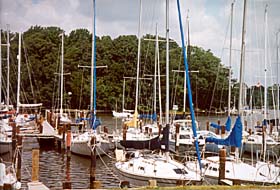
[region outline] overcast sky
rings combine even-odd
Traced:
[[[24,32],[33,25],[48,26],[59,26],[68,33],[72,30],[79,28],[86,28],[92,31],[92,0],[0,0],[0,27],[5,30],[8,23],[12,32]],[[245,70],[245,82],[251,85],[256,84],[259,80],[263,85],[264,77],[264,24],[265,6],[268,5],[268,48],[267,79],[269,84],[276,82],[277,69],[276,64],[276,33],[280,26],[280,0],[248,0],[247,9],[246,57]],[[190,25],[190,32],[191,44],[202,47],[204,50],[210,49],[216,56],[221,58],[224,65],[229,66],[229,32],[230,10],[231,4],[234,0],[181,0],[181,11],[185,29],[187,14],[189,9]],[[109,35],[114,39],[120,35],[133,34],[137,36],[140,0],[96,0],[96,28],[98,36]],[[165,36],[165,0],[142,0],[143,12],[141,29],[143,34],[149,33],[154,35],[157,22],[160,36]],[[233,29],[233,53],[232,64],[234,77],[238,79],[239,73],[240,55],[243,0],[236,0],[234,6]],[[170,0],[170,38],[175,39],[181,46],[176,0]]]

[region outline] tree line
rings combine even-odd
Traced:
[[[43,103],[44,107],[50,109],[58,106],[59,95],[61,52],[61,38],[59,35],[64,31],[58,27],[49,27],[33,26],[23,33],[21,65],[21,84],[20,103]],[[96,36],[96,66],[107,66],[107,68],[96,68],[96,81],[97,95],[96,100],[97,110],[121,110],[124,91],[124,101],[125,109],[134,109],[136,83],[135,79],[125,79],[125,89],[123,89],[125,77],[136,77],[137,55],[137,46],[138,40],[136,35],[121,35],[114,39],[109,36]],[[91,72],[89,68],[91,64],[92,36],[90,32],[86,29],[77,29],[72,31],[64,37],[64,73],[69,73],[64,78],[64,107],[68,107],[74,109],[88,109],[90,102],[90,90]],[[227,107],[228,89],[228,81],[229,69],[222,64],[220,59],[213,55],[212,50],[205,50],[201,47],[191,46],[189,56],[189,67],[191,71],[200,71],[198,72],[190,72],[193,100],[195,108],[203,109],[222,108]],[[184,79],[184,75],[179,73],[172,72],[172,70],[184,70],[181,47],[175,42],[170,44],[170,61],[169,65],[170,71],[170,110],[175,103],[181,111],[183,107]],[[144,78],[154,74],[155,46],[155,42],[151,41],[141,40],[140,78]],[[18,33],[10,33],[11,38],[10,55],[10,98],[13,104],[16,105],[17,75]],[[139,107],[140,111],[151,111],[153,103],[153,80],[140,80],[139,95]],[[7,48],[2,47],[2,97],[5,97],[7,86],[5,83],[7,74],[6,59]],[[165,43],[159,42],[159,49],[160,72],[163,76],[166,71],[166,47]],[[165,107],[165,97],[166,81],[165,77],[161,77],[161,96],[164,109]],[[6,44],[6,34],[2,31],[2,44]],[[155,39],[155,35],[147,34],[142,38]],[[233,87],[233,92],[238,97],[238,90]],[[238,86],[236,79],[233,79],[233,85]],[[88,66],[87,68],[78,66]]]

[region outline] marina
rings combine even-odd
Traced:
[[[61,21],[58,26],[40,25],[36,24],[25,31],[21,30],[9,31],[21,26],[10,18],[16,17],[25,12],[36,10],[38,21],[47,20],[51,24],[56,16],[55,12],[62,6],[53,1],[46,2],[39,0],[21,4],[16,0],[14,3],[3,1],[5,22],[11,22],[4,31],[0,22],[0,190],[97,189],[108,189],[183,188],[187,187],[204,188],[232,188],[252,187],[256,189],[280,187],[280,180],[279,65],[279,28],[274,28],[280,24],[274,13],[278,4],[270,0],[255,1],[245,0],[238,2],[231,0],[215,3],[209,0],[193,3],[177,0],[156,1],[140,0],[125,2],[126,6],[113,0],[101,1],[97,0],[83,1],[69,1],[58,15],[69,21]],[[190,12],[189,8],[201,5],[205,5],[197,10],[204,10],[203,14],[197,15],[196,11]],[[120,13],[122,22],[112,22]],[[77,22],[88,26],[73,28]],[[17,7],[23,7],[23,11],[11,11]],[[271,43],[271,34],[276,38],[276,43]],[[226,27],[225,34],[220,33],[222,27]],[[201,39],[208,41],[207,45],[201,43]],[[129,28],[137,31],[130,35]],[[217,46],[222,53],[217,56]],[[110,30],[104,26],[110,22]],[[208,20],[207,14],[211,15],[212,21]],[[61,24],[68,29],[60,28]],[[212,41],[212,33],[216,39]],[[47,14],[41,15],[47,9]],[[98,36],[101,30],[102,36]]]

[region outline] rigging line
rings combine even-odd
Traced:
[[[82,80],[80,90],[79,103],[79,111],[81,108],[81,104],[82,98],[83,94],[82,96],[83,91],[84,79],[84,69],[83,67],[82,74]]]
[[[57,84],[58,81],[59,83],[59,76],[57,75],[55,75],[53,82],[53,94],[52,107],[54,110],[57,106],[59,101],[58,96],[59,98],[59,88]],[[60,55],[61,45],[59,42],[58,55],[57,53],[57,58],[56,63],[57,61],[57,65],[56,72],[57,70],[59,74]]]
[[[28,59],[27,50],[27,49],[24,42],[24,35],[22,35],[22,41],[24,52],[24,54],[26,62],[28,73],[30,83],[31,93],[32,91],[33,101],[34,99],[36,103],[37,102],[36,99],[34,92],[33,86],[32,84],[32,80],[31,76],[30,67],[31,63],[30,65],[30,60]],[[34,73],[32,73],[33,75],[34,77]]]
[[[110,169],[105,162],[100,154],[98,154],[99,157],[103,164],[107,169],[107,170],[111,172],[112,176],[114,176],[117,180],[121,181],[121,179],[117,176],[119,175],[117,175],[113,172],[114,171]],[[101,147],[100,150],[102,150]]]
[[[216,77],[213,91],[211,100],[209,110],[211,110],[214,99],[216,87],[217,86],[218,78],[221,66],[220,62],[218,66],[218,71]],[[228,34],[230,23],[230,21],[231,19],[229,15],[228,22],[226,29],[226,33],[223,44],[221,52],[221,56],[220,56],[222,60],[224,49],[223,47],[225,46],[225,45]],[[208,118],[210,115],[210,111],[208,114]]]

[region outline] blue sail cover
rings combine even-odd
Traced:
[[[100,119],[95,118],[94,122],[93,120],[92,128],[95,129],[99,126],[101,125],[101,123]]]
[[[230,131],[231,125],[231,119],[229,115],[225,124],[225,127],[226,131]],[[211,121],[210,126],[217,129],[221,129],[221,126],[215,123],[212,123]]]
[[[207,137],[206,140],[206,142],[212,142],[219,145],[225,145],[230,146],[241,147],[242,135],[242,128],[243,128],[240,116],[238,116],[235,123],[233,128],[229,136],[225,139],[219,139],[211,137]]]
[[[152,114],[141,114],[139,115],[139,119],[152,119],[153,121],[157,121],[157,116],[155,112],[154,114],[150,115]]]

